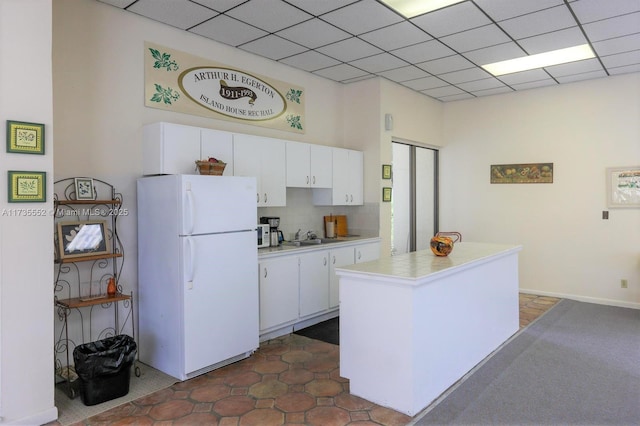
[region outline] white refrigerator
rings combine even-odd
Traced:
[[[259,346],[259,301],[256,232],[256,178],[197,175],[164,175],[140,178],[137,182],[139,283],[138,288],[139,320],[139,360],[180,380],[187,379],[249,356]]]

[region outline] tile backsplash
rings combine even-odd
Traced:
[[[306,231],[312,231],[319,237],[324,237],[324,230],[323,217],[331,215],[347,215],[348,233],[366,236],[379,236],[379,203],[371,203],[360,206],[314,206],[312,198],[312,190],[307,188],[287,188],[287,207],[259,207],[257,221],[264,216],[271,216],[280,217],[280,229],[283,233],[286,240],[292,240],[299,228],[306,238]]]

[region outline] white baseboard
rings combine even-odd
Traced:
[[[541,291],[537,290],[520,288],[518,292],[541,296],[545,296],[568,299],[584,302],[605,305],[629,308],[636,309],[640,309],[640,303],[630,302],[611,299],[607,299],[576,295]]]

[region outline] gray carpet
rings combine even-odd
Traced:
[[[416,425],[640,425],[640,310],[584,303],[570,300],[562,300],[542,317],[518,334],[445,397],[417,416],[412,423]]]

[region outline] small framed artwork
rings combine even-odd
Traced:
[[[490,166],[490,184],[506,184],[545,183],[553,183],[554,168],[553,163],[530,163],[526,164],[499,164]]]
[[[46,172],[22,171],[8,171],[8,202],[12,203],[27,202],[46,202]]]
[[[612,167],[606,169],[607,177],[607,204],[609,208],[640,208],[640,166],[631,166],[627,167]]]
[[[89,178],[75,178],[75,184],[76,200],[95,200],[95,194],[93,182],[93,179]]]
[[[107,241],[107,228],[106,221],[95,220],[97,221],[88,221],[58,222],[57,227],[57,233],[60,259],[111,253],[110,246]]]
[[[382,167],[382,179],[391,179],[392,175],[392,166],[388,164],[383,164]]]
[[[390,187],[383,187],[382,192],[382,201],[385,202],[391,202],[392,198],[392,188]]]
[[[7,152],[11,153],[44,154],[44,124],[23,122],[7,120],[6,126],[7,130]]]

